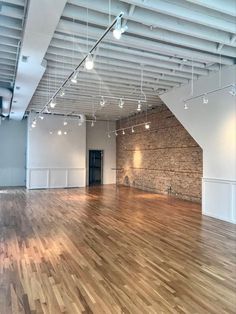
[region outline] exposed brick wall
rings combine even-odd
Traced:
[[[120,133],[117,137],[117,168],[122,170],[117,170],[117,183],[136,187],[145,190],[152,191],[158,193],[168,193],[168,188],[171,187],[171,193],[180,198],[196,201],[201,201],[202,156],[202,150],[168,108],[164,105],[149,111],[146,120],[151,121],[150,130],[145,130],[144,126],[137,127],[134,134],[131,130],[127,130],[125,136]],[[117,128],[120,128],[144,122],[147,114],[143,113],[127,119],[117,121]]]

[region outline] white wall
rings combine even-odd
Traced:
[[[97,121],[93,128],[90,123],[87,123],[87,184],[88,182],[88,168],[89,164],[88,162],[89,150],[103,150],[103,184],[112,184],[116,183],[116,171],[111,169],[116,167],[116,139],[114,133],[111,136],[111,138],[108,138],[107,130],[108,130],[107,122],[101,121]],[[117,123],[113,122],[109,124],[110,130],[114,130]]]
[[[25,168],[26,166],[26,120],[21,121],[3,120],[0,125],[0,137],[1,141],[0,148],[0,186],[25,186],[25,182],[26,172]]]
[[[27,188],[52,188],[75,187],[83,187],[86,183],[85,179],[86,173],[86,123],[79,127],[76,119],[70,118],[67,126],[63,126],[64,117],[45,115],[44,120],[39,120],[36,128],[31,129],[31,125],[34,115],[30,115],[28,122],[28,134],[27,157]],[[58,130],[67,131],[67,135],[62,134],[60,137],[57,133]],[[50,135],[50,130],[54,133]]]
[[[184,110],[184,105],[183,101],[187,98],[191,97],[190,92],[191,89],[190,84],[183,87],[175,89],[162,95],[161,98],[193,137],[203,149],[203,197],[202,210],[204,214],[236,223],[236,97],[229,95],[229,90],[220,91],[210,95],[208,104],[203,104],[201,98],[193,100],[188,102],[189,106],[189,110]],[[219,72],[207,77],[201,78],[194,82],[194,95],[198,95],[209,91],[219,87]],[[223,68],[221,77],[222,85],[223,86],[236,82],[236,65],[231,67]]]

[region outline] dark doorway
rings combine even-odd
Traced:
[[[102,184],[102,163],[103,151],[99,150],[89,150],[89,185],[97,185]]]

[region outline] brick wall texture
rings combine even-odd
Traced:
[[[157,193],[165,194],[170,193],[180,198],[200,202],[201,198],[202,160],[202,150],[172,113],[164,104],[159,107],[148,111],[147,117],[147,121],[151,121],[150,130],[145,130],[144,126],[138,126],[133,134],[130,130],[126,130],[124,136],[120,131],[117,140],[117,179],[117,183],[120,184],[130,186]],[[142,113],[132,117],[118,121],[117,128],[125,127],[144,122],[146,121],[146,113]]]

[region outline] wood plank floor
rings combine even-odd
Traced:
[[[212,218],[201,216],[199,204],[178,200],[125,187],[106,186],[82,189],[29,191],[21,189],[0,190],[0,310],[1,314],[20,313],[113,313],[185,313],[198,314],[213,313],[217,314],[228,313],[236,313],[235,291],[236,287],[236,233],[235,226]]]

